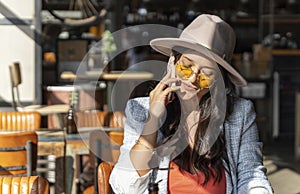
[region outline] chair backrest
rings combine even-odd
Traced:
[[[106,132],[97,130],[92,132],[91,132],[89,141],[90,145],[90,166],[93,167],[95,173],[94,184],[94,189],[90,189],[97,193],[97,172],[96,170],[100,162],[104,159],[110,161],[116,161],[118,158],[120,153],[119,149],[123,142],[124,135],[123,131],[112,131]],[[78,112],[77,115],[77,122],[76,120],[77,127],[101,127],[120,128],[124,128],[125,122],[125,113],[118,111],[113,112],[99,111],[95,111],[91,112]],[[86,190],[85,193],[90,192]]]
[[[0,112],[0,130],[3,131],[21,131],[19,130],[26,131],[32,131],[40,129],[41,123],[41,115],[37,112]]]
[[[107,162],[103,161],[105,162],[100,163],[98,167],[98,175],[97,179],[98,183],[98,193],[101,194],[113,194],[112,188],[111,187],[109,183],[109,178],[112,170],[114,166],[112,163]]]
[[[0,177],[0,194],[18,194],[22,193],[35,194],[49,194],[50,190],[49,183],[46,178],[39,176],[27,176],[15,177],[7,176],[5,177]]]
[[[95,155],[100,161],[106,161],[114,163],[117,161],[120,153],[120,147],[123,143],[124,136],[124,132],[122,131],[114,131],[106,132],[98,130],[90,133],[89,138],[89,144],[92,159]],[[99,166],[95,163],[95,167]],[[93,165],[93,160],[91,162]]]
[[[101,191],[99,194],[106,193],[102,191],[106,191],[108,187],[107,186],[98,184],[99,180],[99,175],[97,169],[100,163],[101,166],[102,162],[104,166],[106,163],[111,164],[115,163],[117,161],[120,154],[120,147],[123,143],[124,136],[124,132],[122,131],[111,131],[107,133],[103,131],[95,131],[90,134],[90,142],[91,158],[95,159],[91,161],[91,165],[93,165],[95,170],[94,185],[95,192],[96,194],[98,190]],[[104,182],[108,184],[108,178],[106,182],[103,178],[101,180],[104,184]],[[105,177],[106,174],[99,172],[101,173],[100,177]],[[102,188],[97,188],[100,187]]]
[[[1,132],[0,135],[0,175],[24,175],[31,176],[36,171],[37,161],[37,134],[33,131],[29,132]]]
[[[125,115],[124,113],[119,111],[111,112],[102,111],[98,111],[96,112],[78,112],[77,115],[77,123],[78,127],[100,127],[123,128],[125,123]]]
[[[11,83],[11,89],[12,95],[13,105],[15,109],[16,111],[17,109],[17,107],[21,107],[22,106],[20,100],[18,87],[22,82],[21,72],[20,68],[20,64],[17,62],[10,64],[9,67]]]
[[[122,131],[109,131],[111,132],[107,132],[109,137],[110,137],[111,140],[118,145],[122,145],[123,144],[124,136],[124,132]]]

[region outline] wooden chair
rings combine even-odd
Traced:
[[[40,105],[37,105],[23,106],[20,100],[19,91],[19,86],[22,82],[21,72],[20,65],[18,62],[16,62],[9,65],[10,74],[11,82],[11,91],[12,95],[13,107],[16,111],[24,112],[29,111],[36,111],[40,113],[41,115],[45,116],[50,115],[52,114],[57,116],[57,119],[60,125],[60,127],[63,127],[63,122],[60,115],[57,114],[64,114],[68,112],[69,106],[68,104],[45,105],[44,106]]]
[[[32,131],[39,130],[41,125],[41,115],[37,112],[0,112],[0,127],[1,131]]]
[[[115,158],[113,162],[103,161],[98,165],[97,169],[97,173],[95,177],[97,181],[97,185],[98,191],[99,194],[113,194],[112,188],[110,187],[109,180],[110,174],[114,166],[114,164],[117,160],[120,154],[119,148],[117,147],[116,146],[117,149],[116,150],[112,150],[112,152]],[[123,132],[111,131],[109,134],[110,139],[116,143],[116,144],[121,145],[123,144],[124,134]]]
[[[99,111],[95,112],[78,112],[77,115],[78,120],[77,121],[77,126],[80,127],[102,127],[119,128],[123,128],[125,123],[125,117],[124,113],[119,111],[111,112],[102,111]]]
[[[101,160],[99,156],[103,153],[109,161],[116,161],[119,155],[119,148],[123,141],[124,135],[123,131],[110,131],[106,132],[102,131],[95,131],[91,132],[89,141],[90,143],[89,166],[94,169],[94,172],[98,172],[96,170]],[[111,112],[101,111],[93,112],[77,112],[77,127],[99,127],[120,128],[124,128],[125,122],[125,114],[120,111]],[[90,189],[94,194],[94,189],[88,188],[84,193],[88,193]],[[94,177],[94,181],[97,180],[97,174],[95,173]],[[79,170],[78,174],[82,173],[82,170]],[[103,149],[95,149],[101,147],[101,144]],[[81,161],[80,157],[77,161]],[[109,137],[108,139],[102,137]],[[80,169],[84,169],[81,166]],[[96,151],[96,156],[94,155]]]
[[[120,153],[120,147],[123,143],[124,136],[124,132],[122,131],[112,131],[108,132],[100,131],[95,131],[91,132],[89,141],[90,145],[89,145],[92,157],[93,156],[95,156],[95,162],[97,159],[101,162],[102,161],[108,161],[114,163],[117,161]],[[97,162],[96,164],[92,164],[95,168],[95,170],[98,166]],[[93,163],[93,161],[90,162]]]
[[[7,176],[5,177],[0,177],[0,194],[21,194],[19,193],[26,194],[49,194],[50,192],[49,182],[44,177],[38,176],[27,176],[15,177]]]
[[[25,175],[29,176],[33,175],[36,170],[37,162],[37,134],[33,131],[29,132],[16,132],[0,133],[0,176],[5,175],[14,175],[12,176],[21,175]]]
[[[106,162],[104,161],[99,165],[97,170],[98,172],[97,180],[98,188],[98,193],[101,194],[113,194],[113,192],[111,187],[109,183],[109,178],[111,173],[114,166],[112,163]]]
[[[96,182],[97,180],[97,186],[98,190],[96,192],[94,186],[91,186],[86,189],[83,194],[97,194],[95,193],[102,194],[114,194],[111,187],[109,183],[109,178],[111,173],[114,166],[112,163],[106,162],[104,161],[98,165],[97,172],[97,177]]]
[[[123,143],[124,135],[124,131],[112,131],[108,133],[108,139],[104,132],[98,131],[94,131],[90,136],[90,148],[92,152],[95,156],[94,157],[94,162],[92,162],[95,170],[94,179],[94,186],[89,187],[85,190],[84,194],[88,194],[97,193],[101,194],[112,193],[111,189],[108,182],[110,173],[112,169],[114,163],[117,161],[120,154],[120,147]]]

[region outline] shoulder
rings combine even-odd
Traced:
[[[146,121],[148,117],[149,102],[150,100],[149,96],[150,92],[154,89],[158,82],[158,81],[153,80],[149,80],[141,83],[135,87],[130,96],[128,101],[127,102],[125,110],[126,119],[129,120],[133,120],[136,122],[142,123]]]
[[[255,119],[256,116],[253,104],[251,100],[246,99],[238,97],[235,97],[233,100],[233,104],[232,111],[228,117],[227,117],[226,121],[230,123],[238,123],[242,124],[243,123],[247,120],[249,121],[249,119],[251,120]]]
[[[236,98],[234,101],[233,110],[231,114],[227,117],[224,124],[227,141],[230,148],[234,150],[239,149],[239,148],[234,147],[240,145],[241,140],[243,137],[244,141],[249,141],[256,142],[258,138],[258,133],[256,124],[255,119],[256,121],[256,114],[253,107],[253,103],[249,100],[241,98]]]
[[[254,112],[254,108],[253,103],[252,101],[244,98],[239,97],[235,97],[237,98],[234,98],[233,103],[233,109],[232,113],[247,114],[250,112]]]
[[[149,101],[150,100],[149,97],[136,97],[138,98],[129,99],[126,106],[125,110],[125,114],[127,119],[132,119],[138,122],[145,122],[148,117]]]
[[[237,98],[234,98],[233,103],[234,101],[234,108],[244,109],[248,109],[253,107],[253,105],[252,101],[244,98],[239,97],[235,97]]]

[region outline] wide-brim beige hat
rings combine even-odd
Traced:
[[[229,73],[229,77],[234,84],[238,86],[243,86],[248,85],[246,81],[229,63],[232,57],[235,45],[236,38],[233,30],[227,23],[217,16],[213,15],[203,14],[198,16],[194,21],[183,30],[179,38],[161,38],[153,39],[150,43],[151,47],[157,51],[165,55],[170,56],[173,48],[178,47],[182,47],[196,51],[208,58],[214,61],[226,69]]]

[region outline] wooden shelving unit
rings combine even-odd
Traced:
[[[273,49],[272,51],[272,55],[281,55],[285,56],[290,55],[300,55],[300,49]]]

